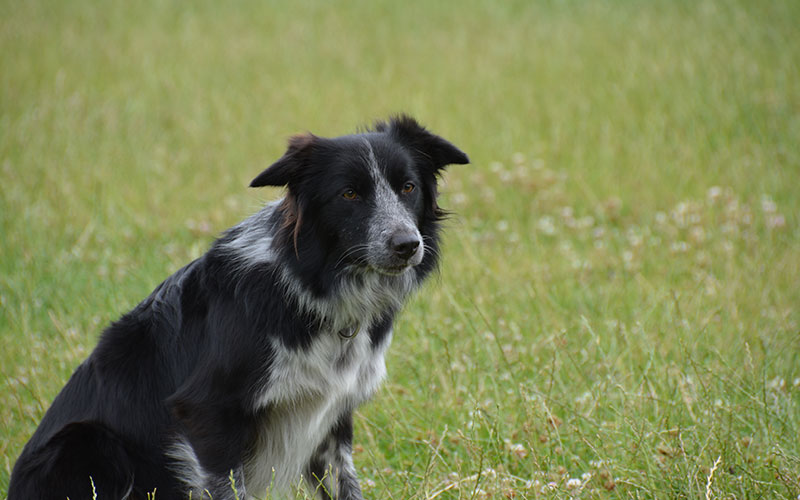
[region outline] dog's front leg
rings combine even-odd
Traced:
[[[193,499],[207,498],[228,500],[245,498],[243,459],[252,426],[252,419],[240,406],[240,402],[246,398],[236,392],[237,388],[219,375],[221,370],[207,368],[210,364],[199,363],[200,368],[165,402],[171,410],[176,422],[175,444],[168,453],[175,462],[173,468],[176,472],[176,478],[185,484]]]
[[[243,466],[240,465],[233,469],[226,475],[214,475],[209,478],[203,490],[192,494],[191,497],[195,499],[224,500],[239,500],[247,498],[247,494],[245,488]]]
[[[352,459],[352,439],[353,435],[352,420],[352,414],[348,411],[339,420],[314,453],[308,467],[309,484],[318,492],[318,496],[324,500],[363,500]]]

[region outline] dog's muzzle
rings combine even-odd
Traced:
[[[408,269],[421,263],[424,255],[424,246],[419,232],[408,228],[398,229],[386,236],[382,244],[375,248],[370,260],[372,268],[383,274],[395,275],[403,273]]]

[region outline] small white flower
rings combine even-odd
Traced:
[[[541,481],[537,479],[535,480],[530,480],[526,481],[525,486],[526,490],[527,489],[539,488],[541,485]]]
[[[457,192],[452,195],[452,202],[456,205],[462,205],[466,204],[467,200],[467,195],[461,192]]]
[[[781,214],[776,214],[768,217],[766,223],[767,227],[771,229],[777,228],[781,228],[786,226],[786,222],[785,217]]]
[[[780,377],[776,376],[766,384],[769,389],[776,390],[782,390],[785,388],[786,384],[784,379]]]
[[[581,217],[577,222],[577,226],[580,228],[589,228],[593,226],[594,224],[594,219],[595,218],[590,215],[586,215],[588,216]]]
[[[641,245],[643,241],[642,236],[633,230],[629,230],[626,236],[629,242],[633,247],[637,247]]]
[[[495,161],[490,163],[489,167],[491,172],[496,173],[497,173],[503,170],[504,168],[503,164],[499,162]]]
[[[702,227],[698,226],[694,226],[690,231],[690,237],[695,243],[699,243],[705,241],[705,232]]]
[[[675,241],[677,242],[673,242],[670,246],[670,250],[674,253],[684,253],[688,251],[689,247],[689,246],[686,242],[682,241]]]
[[[770,214],[776,212],[777,207],[774,201],[769,197],[765,195],[761,200],[761,207],[763,212]]]
[[[539,219],[537,226],[540,231],[548,235],[553,235],[556,231],[555,225],[552,217],[548,216],[544,216]]]
[[[525,458],[528,452],[522,444],[518,443],[510,443],[509,446],[509,450],[515,455],[519,458]]]

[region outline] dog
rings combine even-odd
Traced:
[[[392,323],[407,298],[438,265],[442,211],[437,202],[437,181],[447,165],[469,163],[466,153],[406,115],[398,115],[356,134],[327,139],[307,133],[290,138],[286,154],[252,180],[251,187],[286,186],[286,195],[222,234],[205,254],[166,279],[143,302],[106,328],[92,354],[79,366],[53,402],[13,468],[8,500],[97,498],[101,499],[256,498],[289,492],[304,482],[322,499],[362,499],[352,459],[353,411],[375,393],[386,373],[384,356],[392,337]]]

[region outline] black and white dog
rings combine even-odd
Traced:
[[[352,411],[372,396],[385,374],[384,354],[391,340],[393,320],[407,297],[437,265],[441,211],[437,204],[437,178],[445,165],[469,163],[466,155],[448,141],[427,131],[410,117],[398,116],[363,133],[330,139],[307,134],[291,137],[287,153],[253,180],[251,186],[288,186],[287,194],[222,235],[205,255],[173,274],[139,305],[105,330],[95,350],[77,369],[53,403],[14,467],[9,492],[9,500],[52,499],[145,499],[155,491],[156,498],[235,498],[262,498],[274,492],[289,492],[303,479],[324,498],[362,499],[351,456]]]

